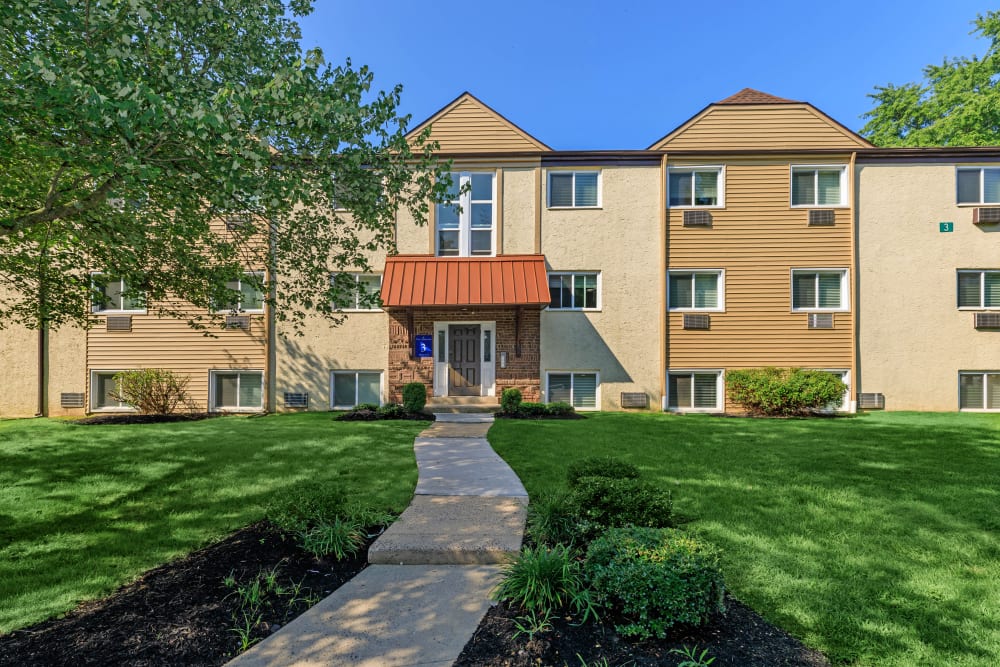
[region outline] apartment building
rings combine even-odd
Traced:
[[[35,414],[44,398],[51,415],[128,409],[108,396],[114,371],[163,366],[188,377],[197,409],[243,411],[339,408],[398,400],[406,382],[422,381],[436,400],[496,400],[505,387],[518,387],[526,400],[565,401],[580,409],[649,409],[714,412],[726,411],[725,374],[732,369],[763,366],[796,366],[836,373],[848,387],[839,410],[867,407],[931,410],[1000,410],[1000,312],[1000,260],[992,235],[1000,226],[1000,149],[879,149],[810,105],[747,89],[708,106],[645,150],[555,151],[467,92],[412,130],[430,129],[442,157],[452,160],[453,200],[435,207],[422,228],[401,211],[395,229],[398,254],[370,256],[373,273],[341,276],[356,285],[360,295],[339,306],[346,318],[338,327],[319,317],[307,320],[300,337],[272,327],[261,293],[250,285],[233,285],[243,296],[229,327],[210,338],[121,298],[122,286],[112,286],[91,330],[60,330],[41,343],[18,328],[1,331],[0,362],[18,376],[0,392],[0,416]],[[359,296],[378,293],[380,307]]]

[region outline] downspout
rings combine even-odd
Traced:
[[[849,165],[850,173],[850,208],[852,227],[851,252],[851,271],[853,291],[853,316],[851,336],[852,357],[851,388],[848,409],[852,412],[857,412],[857,399],[861,386],[861,356],[858,333],[860,322],[860,279],[858,263],[859,227],[858,229],[859,216],[856,167],[856,161],[857,151],[851,153]]]
[[[48,347],[48,333],[47,324],[44,319],[40,319],[38,332],[37,389],[37,406],[36,417],[44,417],[48,416],[47,396],[48,382],[47,383],[48,373],[47,353]]]
[[[276,317],[275,306],[277,289],[275,226],[272,222],[269,226],[268,241],[268,257],[267,276],[268,302],[266,306],[265,347],[266,354],[265,375],[267,379],[266,386],[266,412],[271,413],[276,412]]]
[[[668,156],[665,152],[661,157],[659,190],[660,264],[659,287],[660,295],[659,302],[660,310],[658,316],[659,321],[660,367],[661,410],[666,412],[668,399],[667,394],[667,365],[670,361],[667,349],[668,339],[667,331],[669,323],[667,312],[666,294],[667,288],[667,272],[668,271],[666,185]]]

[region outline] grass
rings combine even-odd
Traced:
[[[493,447],[516,469],[531,496],[564,483],[566,465],[586,456],[611,455],[636,463],[647,478],[667,486],[674,492],[676,512],[688,521],[687,526],[721,548],[727,584],[736,595],[774,623],[827,654],[835,664],[894,666],[982,666],[1000,663],[1000,414],[877,413],[853,418],[801,420],[732,419],[695,415],[598,413],[579,421],[498,421],[488,434]]]
[[[313,413],[252,418],[232,417],[169,424],[80,426],[67,421],[37,419],[0,421],[0,634],[69,610],[82,600],[101,597],[153,567],[180,556],[260,518],[271,497],[310,479],[341,485],[349,498],[399,512],[408,504],[417,479],[412,440],[427,424],[407,421],[334,422],[329,414]]]

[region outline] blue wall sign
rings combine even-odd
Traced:
[[[414,339],[415,358],[433,358],[433,335],[416,335]]]
[[[953,232],[954,226],[954,222],[939,222],[939,233]]]

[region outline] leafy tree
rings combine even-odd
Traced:
[[[366,251],[393,246],[392,224],[398,208],[408,208],[420,223],[444,190],[426,133],[411,143],[405,137],[408,118],[397,114],[401,88],[373,93],[369,69],[327,65],[320,50],[302,51],[296,18],[312,11],[312,0],[6,0],[0,7],[0,118],[0,323],[19,322],[35,328],[88,322],[94,280],[124,279],[126,298],[144,298],[154,312],[186,318],[195,328],[209,325],[212,317],[197,314],[214,304],[235,302],[232,281],[248,268],[269,268],[282,279],[280,290],[269,295],[279,319],[299,322],[308,310],[334,318],[333,301],[344,302],[345,283],[331,284],[330,272],[345,268],[366,269]]]
[[[935,145],[968,146],[1000,144],[1000,10],[977,16],[973,33],[990,40],[990,47],[981,59],[974,56],[945,59],[942,65],[925,67],[923,82],[876,87],[876,92],[870,95],[877,105],[864,116],[868,120],[861,133],[875,144],[885,146],[931,146]]]

